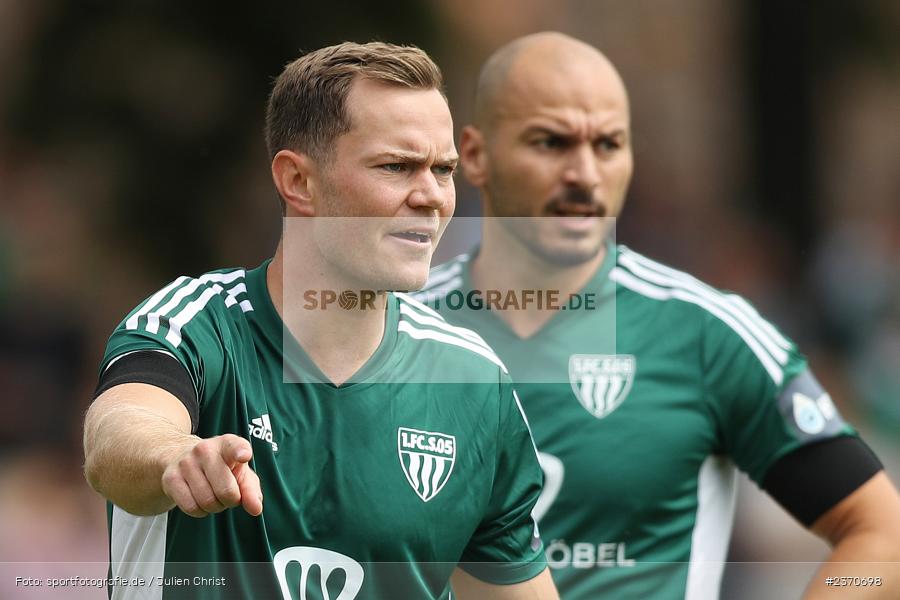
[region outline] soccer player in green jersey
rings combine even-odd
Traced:
[[[273,180],[284,206],[286,230],[273,258],[254,269],[221,269],[196,278],[181,276],[136,307],[114,330],[102,362],[98,394],[85,419],[86,477],[110,502],[111,598],[328,598],[337,599],[449,598],[453,598],[557,599],[531,513],[541,489],[542,475],[528,426],[503,364],[477,334],[449,325],[407,295],[383,290],[414,290],[425,283],[433,250],[455,205],[452,173],[457,161],[451,119],[437,67],[420,49],[380,43],[347,43],[310,52],[287,66],[274,85],[266,116]],[[326,307],[329,290],[374,290],[375,303],[341,293],[341,306]],[[433,382],[440,371],[455,373],[453,381]]]
[[[612,64],[593,47],[558,33],[544,33],[521,38],[497,51],[482,68],[476,95],[475,124],[464,129],[459,149],[465,176],[481,191],[484,211],[481,248],[433,269],[427,287],[417,296],[452,321],[482,334],[509,367],[530,422],[546,476],[544,490],[536,510],[554,578],[564,600],[717,598],[734,508],[735,467],[745,472],[802,523],[834,546],[829,563],[822,566],[807,594],[809,598],[830,597],[825,575],[869,575],[882,578],[880,588],[841,589],[841,599],[864,593],[866,598],[900,598],[900,563],[863,565],[844,561],[900,561],[900,497],[875,457],[839,415],[795,346],[739,296],[727,294],[611,241],[609,223],[622,209],[633,168],[627,91]],[[546,309],[551,290],[558,298],[579,298],[567,311]]]

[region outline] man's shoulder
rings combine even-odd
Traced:
[[[177,346],[181,342],[183,329],[189,323],[222,320],[234,321],[237,316],[254,310],[247,288],[247,268],[221,268],[197,276],[181,275],[153,293],[136,307],[119,326],[126,330],[143,330],[154,334],[164,327],[168,341]]]
[[[616,261],[608,276],[615,282],[617,289],[617,296],[620,300],[624,298],[629,304],[642,303],[653,305],[658,309],[666,308],[684,313],[690,313],[700,317],[719,316],[722,310],[733,311],[741,310],[748,303],[737,294],[718,288],[685,271],[675,268],[637,252],[624,245],[617,245],[616,250]]]
[[[712,286],[689,274],[646,257],[624,246],[618,246],[616,264],[609,276],[617,283],[617,310],[621,316],[623,310],[635,312],[636,318],[642,314],[642,307],[648,308],[643,314],[655,311],[657,315],[665,315],[665,325],[669,331],[694,331],[696,336],[714,344],[739,344],[755,355],[777,382],[782,380],[784,371],[796,349],[792,341],[780,332],[777,327],[760,315],[754,306],[738,294]]]
[[[431,269],[425,286],[420,290],[409,294],[409,296],[425,304],[431,304],[436,300],[443,299],[450,293],[462,288],[464,279],[463,272],[472,256],[468,253],[459,255]]]
[[[478,380],[498,382],[498,369],[504,374],[508,374],[507,368],[494,351],[479,334],[470,329],[451,324],[439,313],[411,295],[403,293],[395,293],[399,303],[398,331],[408,339],[415,355],[427,363],[440,360],[441,371],[447,374],[447,382],[455,381],[461,383]],[[483,376],[471,379],[476,374]]]

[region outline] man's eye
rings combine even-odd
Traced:
[[[534,142],[536,146],[542,149],[555,150],[566,148],[568,144],[565,138],[558,136],[549,136],[545,137],[539,138]]]
[[[401,173],[405,171],[407,167],[405,163],[389,163],[381,165],[381,168],[386,171],[393,173]]]
[[[455,167],[452,165],[435,165],[432,169],[433,172],[438,175],[447,177],[452,176],[455,171]]]
[[[606,152],[610,152],[615,151],[621,148],[621,144],[616,139],[612,138],[601,138],[596,144],[599,150]]]

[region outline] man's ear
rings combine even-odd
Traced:
[[[481,188],[487,181],[487,157],[484,134],[474,126],[468,125],[463,128],[460,139],[460,163],[466,178],[475,188]]]
[[[289,150],[281,150],[273,158],[271,166],[272,176],[276,187],[285,204],[285,214],[289,216],[293,215],[310,217],[315,215],[315,194],[318,172],[315,161],[306,153],[299,153]]]

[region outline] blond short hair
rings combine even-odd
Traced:
[[[346,109],[346,100],[354,80],[360,77],[414,89],[435,89],[442,92],[442,72],[425,52],[414,46],[403,46],[379,42],[362,44],[346,42],[308,53],[288,64],[277,79],[267,105],[265,134],[270,158],[284,148],[308,154],[317,160],[328,159],[334,139],[351,129],[350,117]]]

